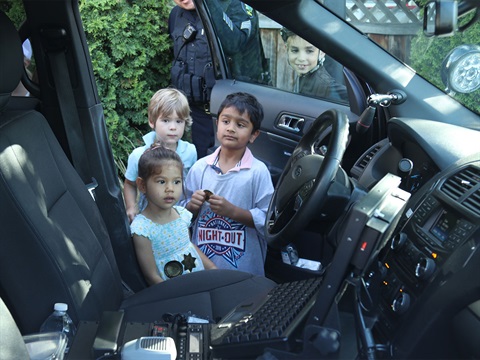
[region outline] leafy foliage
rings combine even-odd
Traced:
[[[98,90],[103,106],[107,126],[115,160],[120,172],[124,173],[129,153],[136,147],[141,145],[141,136],[149,130],[147,119],[148,102],[156,90],[169,85],[171,56],[170,43],[167,26],[169,13],[172,6],[172,0],[145,0],[137,1],[115,0],[80,0],[79,4],[90,52]]]
[[[0,0],[0,10],[2,10],[12,21],[17,27],[22,23],[25,18],[25,14],[22,2],[18,1]]]
[[[115,161],[119,170],[119,175],[123,177],[129,153],[136,147],[142,145],[142,135],[149,131],[147,109],[150,98],[157,90],[170,85],[171,45],[167,27],[169,13],[174,4],[172,0],[79,0],[79,6],[90,52],[99,95],[102,102],[107,127]],[[0,6],[18,27],[25,18],[22,0],[0,0]],[[186,139],[191,135],[185,134]]]

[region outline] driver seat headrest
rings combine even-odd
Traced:
[[[0,93],[0,112],[2,112],[7,104],[13,92],[21,80],[22,74],[24,67],[22,45],[20,37],[15,27],[9,18],[4,13],[0,11]]]

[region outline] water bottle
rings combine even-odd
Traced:
[[[68,305],[64,303],[55,303],[53,312],[43,323],[40,328],[40,333],[49,332],[62,332],[66,335],[67,339],[67,346],[65,352],[66,353],[68,352],[71,345],[76,332],[76,328],[75,325],[70,317],[67,312],[68,308]]]

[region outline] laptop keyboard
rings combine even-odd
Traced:
[[[273,289],[265,296],[239,305],[220,322],[212,327],[211,336],[211,344],[214,357],[231,357],[242,358],[261,354],[266,347],[278,348],[287,350],[289,345],[289,337],[306,316],[314,303],[321,283],[320,277],[280,284]]]

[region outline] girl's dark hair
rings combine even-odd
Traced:
[[[219,116],[225,108],[233,107],[237,109],[240,114],[247,112],[253,125],[253,132],[259,129],[264,116],[263,107],[254,96],[248,93],[240,92],[229,94],[221,104],[218,112]]]
[[[177,162],[181,172],[183,179],[183,163],[179,155],[174,151],[169,149],[158,143],[153,143],[150,148],[145,151],[142,155],[139,160],[138,167],[138,176],[146,181],[148,178],[154,174],[159,174],[158,169],[161,168],[163,162],[168,161],[173,161]]]

